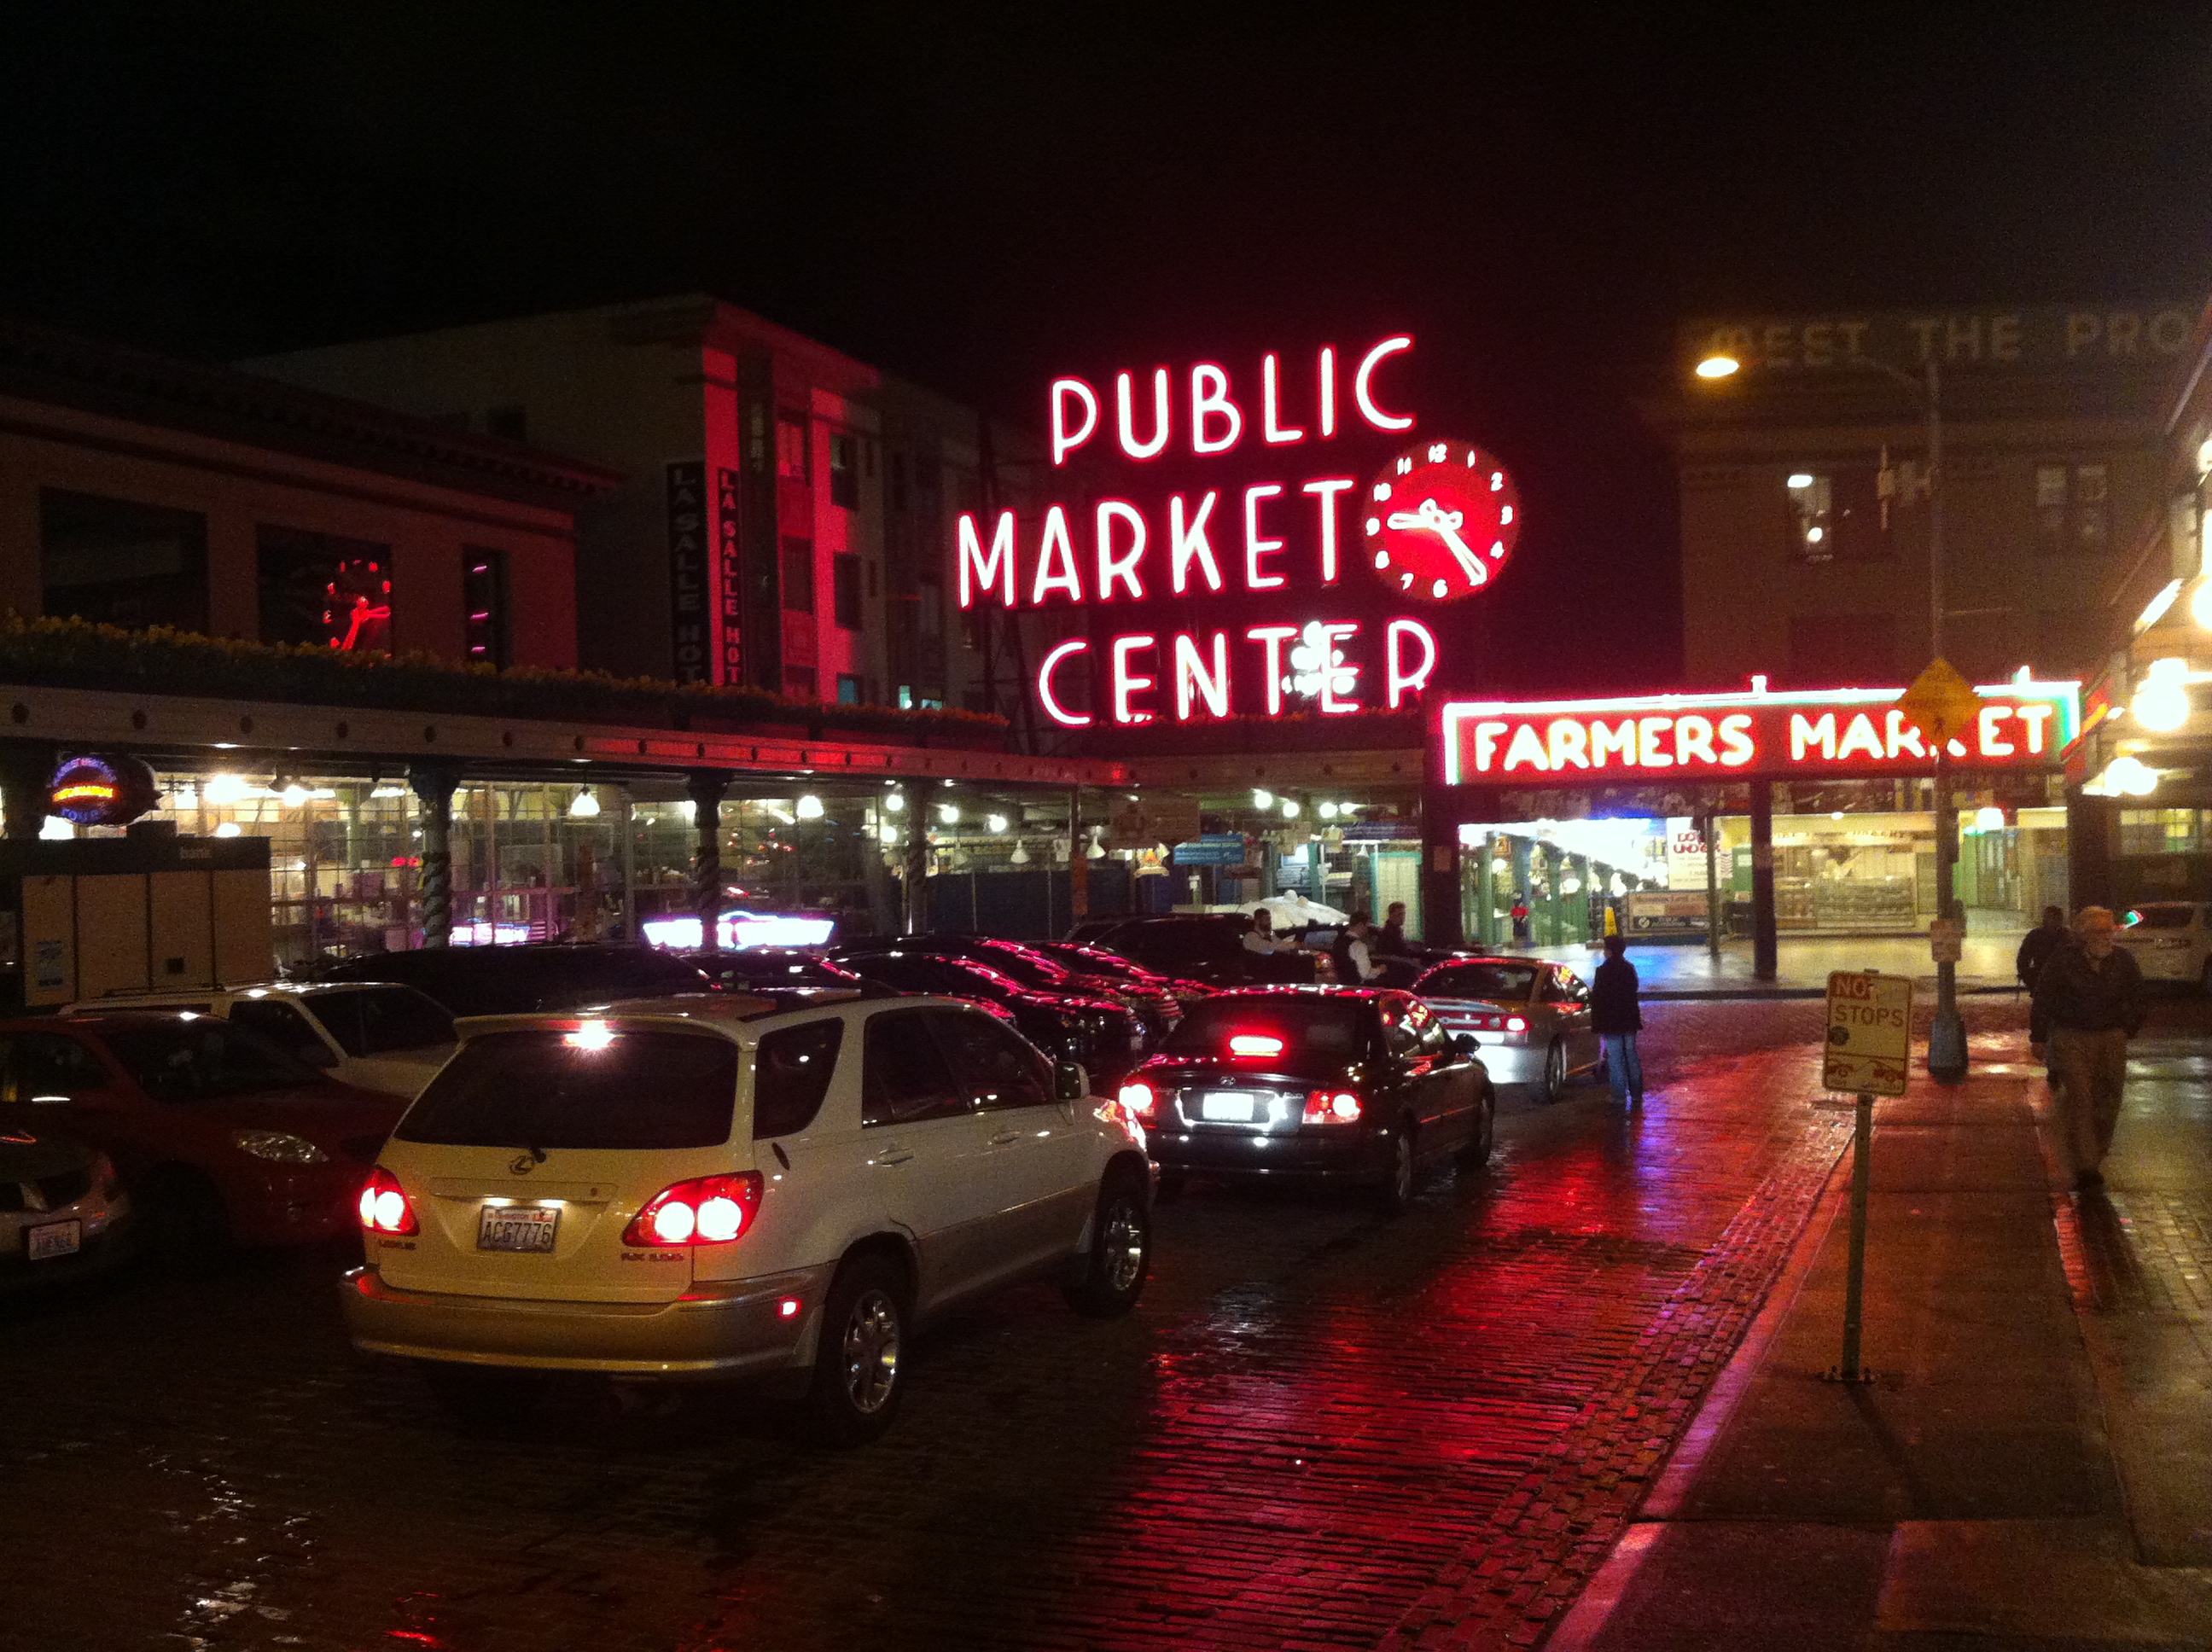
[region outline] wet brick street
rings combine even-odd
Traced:
[[[96,1297],[10,1309],[0,1321],[0,1646],[23,1652],[156,1648],[718,1649],[721,1648],[1504,1645],[1533,1640],[1589,1574],[1764,1297],[1845,1140],[1848,1113],[1812,1104],[1820,1005],[1657,1005],[1644,1043],[1653,1092],[1640,1115],[1623,1118],[1592,1085],[1547,1109],[1509,1101],[1489,1171],[1437,1177],[1407,1217],[1384,1222],[1350,1199],[1194,1189],[1161,1213],[1151,1291],[1127,1321],[1082,1321],[1042,1286],[986,1303],[918,1339],[905,1411],[888,1441],[846,1455],[790,1444],[774,1406],[717,1390],[635,1405],[588,1383],[556,1390],[534,1418],[471,1435],[449,1423],[409,1372],[356,1363],[340,1337],[329,1259],[256,1259],[201,1281],[131,1277]],[[1969,1001],[1977,1042],[2016,1055],[2021,1009],[2009,999]]]

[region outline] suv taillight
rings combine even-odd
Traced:
[[[357,1204],[362,1228],[370,1231],[398,1235],[413,1235],[420,1229],[410,1203],[395,1175],[379,1166],[364,1185]]]
[[[625,1230],[623,1244],[635,1247],[666,1248],[733,1242],[750,1226],[762,1198],[764,1181],[758,1171],[689,1179],[669,1186],[648,1200]]]
[[[1157,1122],[1158,1100],[1158,1093],[1150,1084],[1140,1080],[1133,1080],[1120,1086],[1117,1099],[1139,1121],[1148,1125]]]
[[[1311,1125],[1342,1125],[1357,1123],[1362,1116],[1362,1104],[1359,1097],[1351,1091],[1316,1090],[1307,1095],[1301,1123]]]

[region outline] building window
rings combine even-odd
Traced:
[[[1894,616],[1887,613],[1793,616],[1789,623],[1789,670],[1793,685],[1826,687],[1881,685],[1898,680]]]
[[[836,696],[838,703],[847,705],[858,705],[863,703],[862,682],[858,675],[840,673],[836,681]]]
[[[263,642],[324,647],[342,651],[386,652],[390,650],[392,604],[390,547],[380,544],[263,524],[256,527],[260,638]]]
[[[489,408],[484,414],[484,428],[488,434],[520,444],[527,440],[527,421],[526,409],[519,404]]]
[[[2103,555],[2110,547],[2110,509],[2107,467],[2103,465],[2075,465],[2045,464],[2035,468],[2035,530],[2039,550],[2046,555]]]
[[[2123,855],[2150,855],[2193,853],[2200,847],[2199,811],[2188,808],[2123,810],[2119,813],[2119,853]]]
[[[1817,471],[1798,468],[1785,474],[1784,487],[1788,525],[1787,555],[1801,565],[1822,566],[1845,561],[1862,561],[1885,556],[1887,551],[1875,472],[1863,469]]]
[[[802,418],[780,414],[777,420],[776,443],[778,476],[804,482],[810,474],[807,446],[807,426]]]
[[[855,555],[838,554],[832,557],[834,620],[838,628],[858,632],[863,629],[860,559]]]
[[[858,453],[859,438],[849,433],[832,431],[829,437],[830,495],[832,504],[845,509],[858,510],[860,504]]]
[[[206,521],[204,515],[48,488],[40,493],[43,611],[132,629],[161,625],[203,633],[208,626]]]
[[[511,663],[507,551],[499,548],[463,547],[463,592],[465,658],[473,662],[485,663],[503,670]]]
[[[784,694],[793,698],[812,701],[817,695],[817,671],[812,668],[791,666],[786,668],[784,674]]]
[[[781,605],[784,610],[811,614],[816,610],[813,542],[809,539],[786,537],[781,541]]]

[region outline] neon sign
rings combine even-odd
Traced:
[[[1757,775],[1820,776],[1920,771],[1933,760],[1932,749],[1895,704],[1903,689],[1845,689],[1809,692],[1748,692],[1534,702],[1448,702],[1437,709],[1436,721],[1444,783],[1559,784],[1563,779],[1724,779]],[[2052,769],[2079,733],[2079,684],[2016,681],[1978,689],[1984,706],[1966,735],[1948,742],[1948,756],[1965,768]]]
[[[126,824],[150,810],[159,799],[159,788],[150,768],[139,759],[125,756],[82,755],[67,758],[56,768],[49,785],[48,812],[81,826],[112,826]]]
[[[1438,662],[1437,641],[1425,622],[1390,607],[1468,595],[1494,580],[1519,531],[1519,500],[1502,465],[1467,442],[1425,441],[1397,452],[1366,483],[1377,461],[1350,450],[1381,434],[1401,442],[1415,423],[1393,385],[1413,339],[1401,333],[1353,352],[1323,346],[1302,362],[1270,351],[1241,377],[1217,361],[1116,373],[1104,384],[1068,375],[1053,380],[1048,393],[1052,465],[1080,460],[1147,465],[1157,481],[1148,497],[1095,496],[1080,505],[1049,501],[1021,522],[1012,509],[957,519],[954,581],[962,610],[1064,610],[1084,626],[1042,649],[1031,686],[1041,714],[1066,729],[1282,714],[1294,700],[1328,715],[1404,708],[1418,699]],[[1267,461],[1290,458],[1289,449],[1330,444],[1344,451],[1310,472],[1223,482],[1209,472],[1224,456],[1242,451]]]

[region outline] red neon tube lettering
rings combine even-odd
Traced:
[[[1211,641],[1212,664],[1210,675],[1194,637],[1179,632],[1174,638],[1173,653],[1177,720],[1189,720],[1194,697],[1203,699],[1210,716],[1225,719],[1230,714],[1229,682],[1225,632],[1213,632]]]
[[[1356,622],[1323,623],[1320,625],[1322,659],[1320,674],[1319,708],[1325,715],[1357,712],[1361,708],[1356,699],[1340,700],[1335,696],[1340,674],[1347,688],[1356,683],[1359,667],[1348,664],[1340,667],[1334,664],[1336,641],[1340,638],[1348,642],[1361,629]]]
[[[1397,710],[1405,696],[1420,693],[1436,663],[1437,649],[1433,635],[1418,621],[1399,617],[1389,622],[1386,632],[1386,661],[1387,708]],[[1421,655],[1419,665],[1409,670],[1405,664],[1404,643],[1418,643]]]
[[[1317,498],[1320,513],[1320,538],[1322,579],[1324,584],[1334,583],[1337,577],[1339,549],[1337,495],[1357,485],[1352,478],[1317,480],[1303,484],[1302,491]]]
[[[1047,594],[1059,591],[1079,604],[1085,598],[1076,566],[1065,509],[1056,504],[1048,508],[1041,537],[1039,554],[1030,601],[1033,607],[1042,605]]]
[[[1199,363],[1191,369],[1192,416],[1191,426],[1193,452],[1201,454],[1226,451],[1236,444],[1242,433],[1242,410],[1228,398],[1229,378],[1224,369],[1213,363]],[[1225,423],[1225,433],[1217,440],[1208,439],[1209,420]]]
[[[1171,586],[1176,595],[1184,594],[1188,585],[1189,565],[1194,560],[1200,562],[1208,587],[1216,593],[1222,590],[1223,583],[1206,533],[1206,523],[1218,499],[1218,492],[1209,490],[1203,497],[1195,513],[1186,521],[1184,498],[1180,495],[1170,496],[1170,507]]]
[[[1263,653],[1266,709],[1269,715],[1280,714],[1284,682],[1283,650],[1285,642],[1299,635],[1299,627],[1283,624],[1249,628],[1245,634],[1248,639],[1261,644]]]
[[[1146,546],[1146,528],[1142,516],[1131,503],[1116,500],[1105,500],[1097,504],[1096,514],[1097,583],[1097,592],[1098,601],[1111,600],[1115,584],[1124,585],[1132,600],[1143,601],[1145,592],[1137,568]],[[1131,543],[1126,554],[1117,557],[1113,550],[1113,523],[1121,521],[1130,529]]]
[[[1363,416],[1379,430],[1402,430],[1410,428],[1415,421],[1411,416],[1393,415],[1378,407],[1371,397],[1370,382],[1374,370],[1387,355],[1410,349],[1413,342],[1410,336],[1401,335],[1382,340],[1372,348],[1358,367],[1353,385],[1355,401]]]
[[[1130,458],[1141,460],[1154,457],[1164,448],[1170,434],[1170,377],[1167,367],[1156,368],[1153,380],[1154,429],[1149,440],[1139,443],[1133,432],[1133,376],[1126,371],[1116,377],[1117,421],[1120,445]]]
[[[1131,673],[1128,657],[1137,650],[1156,647],[1158,640],[1150,634],[1131,634],[1115,638],[1111,644],[1112,671],[1112,691],[1115,721],[1124,725],[1140,724],[1153,720],[1152,712],[1131,708],[1129,701],[1130,695],[1152,689],[1155,679]]]
[[[1323,347],[1318,354],[1319,434],[1324,438],[1333,437],[1336,428],[1336,388],[1334,373],[1335,354],[1332,347]]]
[[[1262,358],[1262,420],[1263,440],[1268,445],[1281,445],[1303,440],[1305,432],[1300,428],[1281,426],[1279,418],[1279,367],[1277,355],[1270,352]]]
[[[1080,727],[1090,726],[1093,720],[1090,714],[1073,713],[1063,708],[1054,693],[1052,685],[1054,672],[1063,660],[1074,654],[1086,652],[1089,645],[1086,640],[1075,639],[1060,644],[1047,655],[1040,666],[1037,677],[1038,700],[1048,715],[1064,726]]]
[[[1096,431],[1100,409],[1096,393],[1085,381],[1076,378],[1054,379],[1050,388],[1053,459],[1055,467],[1064,463],[1066,453],[1087,441]],[[1084,419],[1079,429],[1070,431],[1066,421],[1066,409],[1071,397],[1084,407]]]
[[[1013,511],[1002,511],[993,526],[991,547],[988,557],[982,549],[975,515],[963,512],[958,519],[958,601],[963,610],[973,607],[975,591],[989,593],[995,586],[1000,589],[1002,605],[1010,609],[1015,605],[1015,516]]]
[[[1281,484],[1257,484],[1246,489],[1244,501],[1245,537],[1245,573],[1248,590],[1260,590],[1280,587],[1286,583],[1284,575],[1262,574],[1260,558],[1282,550],[1285,542],[1263,537],[1259,513],[1260,502],[1264,499],[1280,495],[1283,490]]]

